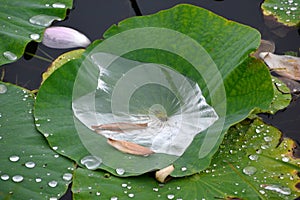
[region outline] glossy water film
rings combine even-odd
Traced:
[[[213,124],[219,118],[213,108],[207,104],[205,99],[198,84],[189,79],[176,71],[166,66],[152,63],[143,63],[119,57],[111,54],[103,53],[96,53],[91,55],[91,64],[97,67],[94,72],[87,72],[86,80],[81,80],[83,85],[94,80],[85,91],[77,94],[74,98],[72,104],[74,114],[85,126],[103,136],[110,139],[132,142],[148,148],[157,153],[181,156],[197,134],[203,131]],[[97,77],[93,79],[88,76],[89,73],[96,73]]]

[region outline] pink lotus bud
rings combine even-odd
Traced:
[[[89,45],[91,43],[89,39],[83,34],[74,29],[66,27],[62,27],[55,26],[51,27],[50,27],[45,30],[44,35],[42,42],[45,46],[52,48],[61,49],[73,48],[80,47],[85,47]]]

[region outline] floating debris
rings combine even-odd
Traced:
[[[162,169],[161,169],[155,173],[155,177],[159,182],[164,183],[168,180],[167,179],[169,176],[174,170],[175,169],[173,165],[171,165],[166,167]]]
[[[144,147],[140,145],[130,142],[118,140],[114,140],[109,138],[107,141],[109,144],[117,149],[122,152],[135,155],[139,155],[146,156],[154,153],[153,151],[146,147]]]
[[[299,81],[300,79],[300,58],[298,57],[286,55],[278,55],[268,52],[262,52],[261,54],[260,52],[260,56],[268,66],[269,68],[277,73],[282,76],[295,80]]]

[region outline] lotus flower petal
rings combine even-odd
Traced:
[[[42,42],[45,46],[52,48],[61,49],[73,48],[80,47],[86,47],[91,43],[89,39],[83,34],[74,29],[66,27],[62,27],[55,26],[51,27],[50,27],[45,30],[44,35]]]

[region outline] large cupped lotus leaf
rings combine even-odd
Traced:
[[[58,199],[66,192],[68,185],[71,181],[74,168],[74,163],[58,154],[54,150],[50,149],[46,140],[35,128],[34,121],[32,114],[33,104],[34,99],[32,94],[28,91],[19,87],[1,82],[0,87],[0,159],[1,163],[0,168],[0,199],[9,199],[13,200],[26,199]]]
[[[75,179],[72,188],[75,200],[82,200],[103,198],[107,199],[201,199],[211,200],[212,199],[249,199],[253,200],[282,199],[290,200],[299,197],[299,178],[298,173],[300,160],[293,157],[293,150],[296,144],[291,139],[285,138],[281,140],[282,135],[279,130],[271,126],[264,124],[260,119],[248,120],[248,119],[230,128],[220,148],[214,157],[209,168],[202,172],[185,178],[173,179],[165,184],[160,184],[153,179],[150,175],[145,175],[138,177],[121,178],[110,175],[104,172],[94,172],[80,168],[75,171]]]
[[[105,40],[94,42],[85,52],[83,58],[65,64],[54,72],[42,85],[37,96],[35,107],[35,116],[41,132],[48,135],[47,139],[51,146],[58,146],[58,152],[73,159],[81,166],[91,169],[103,169],[120,176],[131,176],[163,168],[171,164],[176,167],[171,176],[183,176],[196,173],[208,167],[212,158],[222,141],[225,133],[230,126],[246,118],[255,107],[267,109],[273,97],[273,91],[271,79],[268,69],[261,61],[247,56],[258,47],[260,40],[260,33],[252,28],[225,19],[202,8],[189,5],[179,5],[171,9],[148,16],[130,18],[122,22],[117,26],[113,26],[104,34]],[[120,152],[108,144],[106,137],[111,138],[100,131],[111,131],[107,134],[123,134],[124,140],[129,140],[124,132],[130,129],[142,129],[150,125],[139,117],[153,113],[159,121],[159,126],[166,128],[172,123],[171,119],[178,114],[178,109],[183,122],[197,128],[186,134],[192,134],[195,130],[199,131],[182,154],[178,153],[160,152],[145,156],[133,155]],[[162,135],[161,145],[177,145],[179,140],[173,141],[171,130],[165,133],[170,134],[172,139],[168,139],[167,135]],[[217,115],[212,122],[206,123],[205,114],[198,102],[204,102],[208,113]],[[104,113],[104,124],[97,124],[97,116],[95,112],[100,110]],[[203,121],[198,121],[197,108],[204,113]],[[205,128],[197,129],[203,123],[208,124]],[[122,122],[122,127],[116,127],[116,122]],[[113,122],[112,118],[123,120]],[[189,90],[184,86],[190,84]],[[81,113],[85,118],[78,117]],[[192,90],[194,95],[189,96]],[[186,141],[190,140],[187,135]],[[182,141],[186,139],[181,137]]]
[[[62,0],[58,1],[54,0],[27,0],[29,1],[16,0],[12,1],[8,0],[1,0],[0,3],[1,4],[0,11],[0,25],[1,29],[0,34],[0,65],[13,62],[22,56],[24,52],[26,46],[29,42],[33,40],[39,42],[42,40],[43,34],[45,28],[51,25],[54,20],[63,20],[66,16],[66,10],[72,8],[72,0]]]
[[[299,1],[295,0],[265,0],[262,4],[261,6],[263,11],[263,14],[268,16],[270,15],[274,16],[277,20],[279,22],[285,25],[290,26],[295,26],[300,25],[300,18]]]

